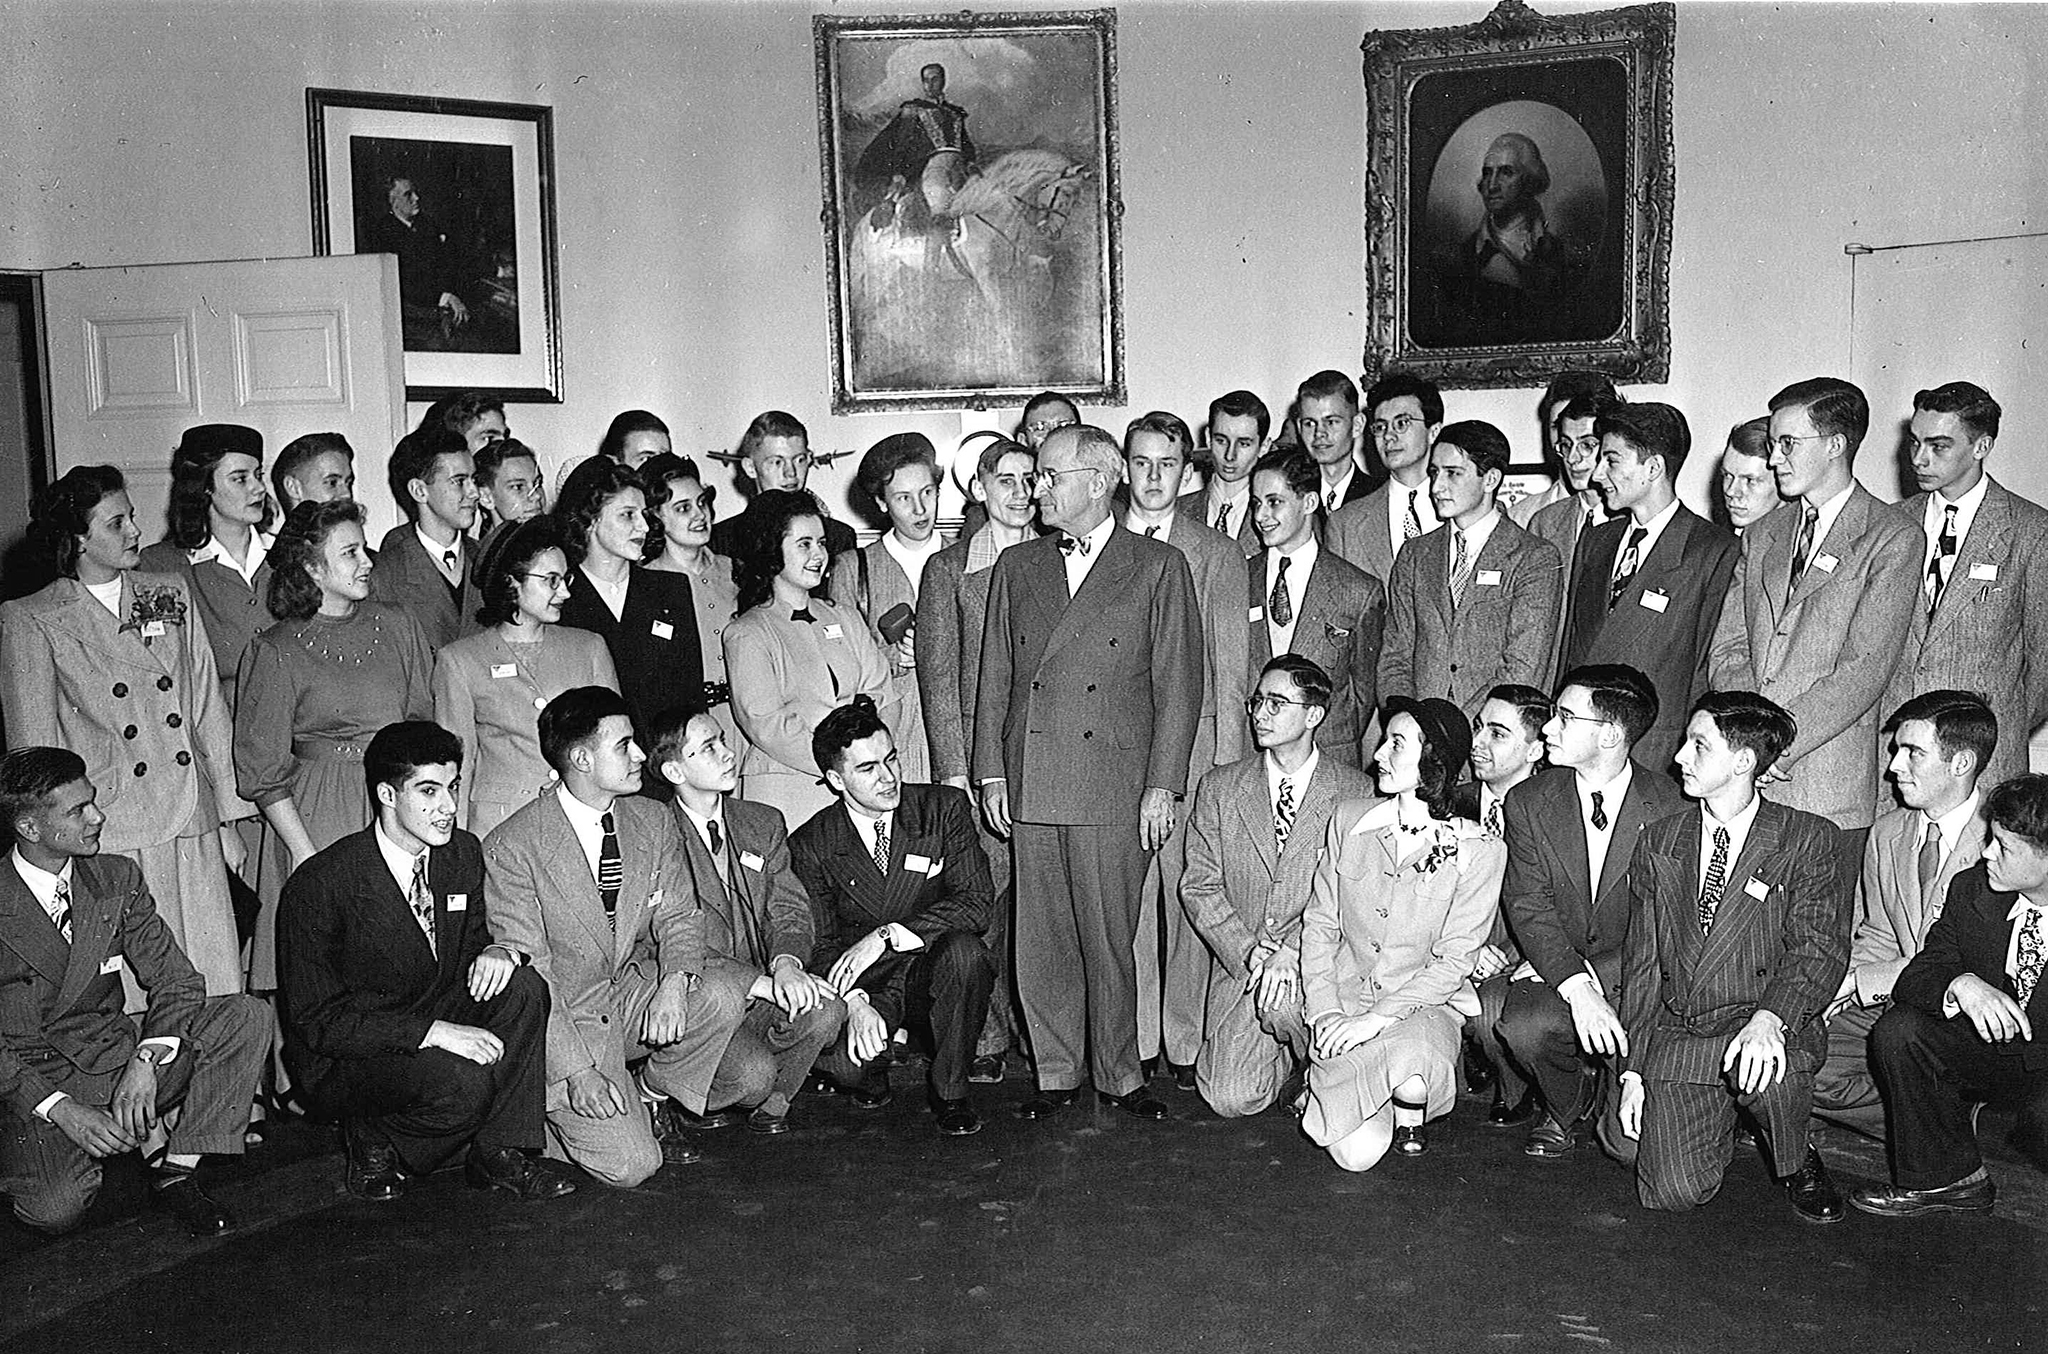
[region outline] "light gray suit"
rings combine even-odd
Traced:
[[[1378,488],[1329,515],[1322,529],[1322,542],[1325,547],[1359,569],[1384,582],[1391,578],[1395,560],[1405,541],[1390,528],[1388,500],[1399,486],[1390,480]],[[1423,504],[1429,500],[1426,483],[1420,490]]]
[[[1708,656],[1708,675],[1712,689],[1758,692],[1790,712],[1798,723],[1798,736],[1778,764],[1791,778],[1770,787],[1772,797],[1786,806],[1820,814],[1845,829],[1867,829],[1875,817],[1879,705],[1898,663],[1920,596],[1918,584],[1923,536],[1910,521],[1857,485],[1824,538],[1815,544],[1812,561],[1789,599],[1786,590],[1804,510],[1800,502],[1782,504],[1751,527]]]
[[[1931,620],[1923,603],[1915,609],[1901,660],[1880,708],[1885,717],[1912,696],[1940,688],[1983,692],[1998,720],[1998,744],[1979,780],[1987,788],[2028,770],[2028,740],[2048,717],[2048,511],[1992,481],[1963,542]],[[1899,506],[1908,523],[1920,528],[1923,558],[1928,547],[1923,527],[1928,494],[1918,494]],[[1886,748],[1879,746],[1879,765],[1886,761]]]
[[[1493,685],[1513,682],[1547,689],[1559,622],[1564,575],[1557,550],[1501,515],[1478,553],[1462,603],[1454,609],[1449,587],[1453,529],[1447,524],[1406,544],[1396,559],[1388,588],[1388,616],[1379,665],[1379,699],[1443,697],[1473,716]]]

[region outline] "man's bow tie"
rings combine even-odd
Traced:
[[[810,624],[816,623],[816,618],[808,608],[800,608],[792,611],[791,618],[794,621]]]
[[[1069,535],[1062,535],[1058,542],[1058,547],[1063,554],[1071,555],[1077,552],[1084,557],[1088,556],[1091,550],[1091,544],[1090,540]]]

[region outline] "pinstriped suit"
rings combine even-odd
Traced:
[[[1407,543],[1396,558],[1388,585],[1388,615],[1378,674],[1379,697],[1442,697],[1473,716],[1494,684],[1514,682],[1547,689],[1561,608],[1563,570],[1556,549],[1501,515],[1479,551],[1462,603],[1453,609],[1449,585],[1453,530],[1448,523]]]
[[[1847,873],[1836,862],[1839,832],[1823,818],[1764,799],[1728,874],[1711,931],[1703,936],[1698,922],[1703,809],[1675,813],[1649,825],[1639,835],[1629,871],[1632,917],[1626,946],[1619,1013],[1630,1043],[1622,1068],[1644,1077],[1646,1097],[1636,1168],[1640,1198],[1646,1207],[1681,1211],[1712,1199],[1730,1159],[1738,1103],[1757,1118],[1777,1176],[1791,1176],[1805,1159],[1814,1074],[1826,1059],[1827,1038],[1823,1014],[1847,967],[1852,913]],[[1784,1021],[1787,1064],[1783,1079],[1754,1096],[1734,1092],[1721,1067],[1729,1044],[1759,1007]]]
[[[1205,1038],[1196,1061],[1197,1085],[1212,1109],[1226,1117],[1253,1115],[1273,1104],[1290,1070],[1308,1055],[1300,1009],[1261,1013],[1246,988],[1247,956],[1256,943],[1279,939],[1298,969],[1300,923],[1330,815],[1339,802],[1372,797],[1373,783],[1365,774],[1330,757],[1321,758],[1307,786],[1297,796],[1298,806],[1286,846],[1277,848],[1265,753],[1258,752],[1208,772],[1198,785],[1188,829],[1187,864],[1179,886],[1182,907],[1215,959],[1206,995]]]
[[[1880,709],[1886,715],[1912,696],[1938,689],[1982,691],[1998,720],[1998,745],[1979,779],[1986,788],[2028,770],[2028,738],[2048,717],[2048,512],[1991,480],[1930,622],[1924,604],[1915,608],[1902,657]],[[1929,495],[1920,493],[1899,506],[1907,523],[1922,528]],[[1887,756],[1881,741],[1877,755],[1881,767]]]

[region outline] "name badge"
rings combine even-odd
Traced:
[[[1253,623],[1263,622],[1265,618],[1265,612],[1263,606],[1251,606],[1248,612],[1248,622]]]
[[[1763,901],[1768,898],[1769,886],[1758,879],[1752,878],[1745,882],[1744,891],[1757,900]]]
[[[466,912],[468,899],[466,893],[447,894],[445,906],[448,912]]]
[[[824,638],[836,640],[842,638],[843,634],[842,626],[836,623],[828,623],[823,628]]]
[[[657,889],[650,894],[647,903],[647,908],[650,913],[659,910],[662,904],[664,896],[663,890]]]
[[[124,966],[124,956],[118,953],[109,956],[101,962],[98,971],[100,975],[118,974]]]
[[[904,866],[906,870],[929,875],[932,871],[932,863],[929,858],[915,853],[907,853],[904,859]]]
[[[756,872],[764,871],[765,864],[763,858],[757,853],[750,851],[742,851],[739,856],[739,861],[743,867]]]
[[[511,678],[516,676],[516,666],[512,664],[494,664],[490,669],[490,678],[495,679]]]
[[[1832,574],[1839,562],[1838,558],[1829,554],[1821,554],[1814,559],[1813,566],[1822,572]]]
[[[141,627],[141,633],[143,637],[148,638],[163,637],[166,633],[165,623],[158,621],[145,622]]]
[[[665,641],[673,639],[674,633],[674,627],[669,623],[662,621],[654,621],[651,626],[651,632],[654,637]]]
[[[1974,581],[1995,581],[1998,576],[1998,566],[1994,563],[1986,563],[1980,562],[1971,564],[1968,577]]]
[[[1499,586],[1502,580],[1502,576],[1499,570],[1481,570],[1476,573],[1475,583],[1480,586]]]
[[[1669,604],[1669,596],[1661,591],[1645,591],[1639,598],[1640,605],[1657,613],[1665,612]]]

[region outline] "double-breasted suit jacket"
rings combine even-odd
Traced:
[[[1057,538],[1045,537],[1007,549],[995,564],[982,643],[972,759],[974,781],[1007,779],[1010,813],[1016,821],[1052,825],[1135,825],[1143,792],[1149,787],[1183,794],[1201,710],[1203,640],[1192,580],[1184,555],[1172,547],[1120,529],[1112,531],[1080,589],[1071,599]]]
[[[1724,1085],[1723,1058],[1731,1041],[1758,1008],[1768,1009],[1783,1021],[1790,1071],[1810,1076],[1823,1064],[1828,1046],[1823,1015],[1847,968],[1852,907],[1847,877],[1837,861],[1838,833],[1825,818],[1763,799],[1741,850],[1731,862],[1711,931],[1703,935],[1697,918],[1702,876],[1700,809],[1670,814],[1648,825],[1639,836],[1629,870],[1632,913],[1626,945],[1619,1014],[1629,1039],[1623,1067],[1653,1081],[1709,1086]]]
[[[1924,600],[1913,611],[1902,657],[1879,710],[1885,717],[1912,696],[1939,689],[1958,689],[1983,693],[1998,720],[1998,744],[1979,779],[1987,787],[2028,770],[2028,746],[2032,733],[2048,720],[2048,511],[1990,480],[1930,619]],[[1900,505],[1901,516],[1913,527],[1922,528],[1929,495],[1920,493]],[[1880,769],[1889,758],[1881,742],[1877,754]],[[1923,553],[1927,543],[1924,528],[1918,532]]]
[[[1981,814],[1972,816],[1955,843],[1946,846],[1937,874],[1923,896],[1918,878],[1917,857],[1927,820],[1919,811],[1900,808],[1879,816],[1866,843],[1859,885],[1849,966],[1858,1006],[1877,1007],[1890,1001],[1899,975],[1922,948],[1955,879],[1981,860],[1988,830]]]
[[[808,968],[817,936],[811,901],[793,870],[786,826],[781,814],[771,807],[727,796],[722,809],[728,887],[697,830],[679,807],[672,808],[685,871],[702,906],[706,971],[727,970],[750,985],[778,955],[791,955]]]
[[[1856,485],[1824,538],[1818,541],[1796,591],[1786,592],[1804,511],[1802,503],[1784,503],[1747,529],[1742,557],[1720,618],[1709,656],[1709,680],[1713,689],[1757,691],[1794,715],[1799,733],[1776,767],[1790,776],[1771,791],[1784,805],[1820,814],[1843,828],[1867,828],[1875,818],[1880,704],[1896,670],[1920,596],[1921,535],[1915,525]]]
[[[1513,682],[1547,689],[1563,584],[1563,569],[1554,547],[1500,516],[1478,553],[1461,603],[1453,607],[1449,584],[1453,529],[1448,523],[1405,544],[1397,556],[1389,582],[1387,620],[1379,667],[1379,694],[1382,701],[1394,696],[1447,699],[1470,716],[1476,713],[1492,685]]]
[[[1625,515],[1593,527],[1581,541],[1573,566],[1558,675],[1584,664],[1629,664],[1645,674],[1658,695],[1658,713],[1654,725],[1636,745],[1636,758],[1663,778],[1681,742],[1691,705],[1707,688],[1707,656],[1730,581],[1742,552],[1733,534],[1703,519],[1680,505],[1611,607],[1609,601],[1614,566],[1634,521]]]
[[[484,843],[486,882],[492,901],[492,938],[527,956],[554,995],[546,1032],[549,1113],[564,1111],[568,1078],[595,1069],[622,1092],[630,1088],[626,1062],[641,1049],[641,1029],[628,1017],[642,1012],[656,984],[673,973],[688,974],[694,986],[705,974],[704,913],[691,883],[669,809],[644,798],[622,797],[613,802],[624,878],[612,919],[607,920],[595,874],[555,789],[537,797],[495,828]],[[662,1089],[699,1113],[744,1003],[733,1002],[723,1031],[686,1029],[687,1056],[668,1065]]]
[[[632,709],[637,733],[642,740],[650,738],[655,718],[670,706],[699,703],[703,698],[703,662],[698,640],[698,621],[692,585],[686,574],[632,566],[622,612],[616,617],[580,567],[570,568],[569,597],[561,607],[560,624],[599,635],[610,651],[619,691]]]
[[[480,628],[476,616],[481,598],[474,575],[477,553],[474,542],[464,542],[461,551],[461,578],[459,588],[452,588],[422,544],[415,523],[406,520],[393,528],[381,540],[371,575],[373,599],[406,611],[418,622],[433,651]]]
[[[1318,664],[1332,680],[1332,690],[1326,716],[1316,732],[1317,748],[1354,768],[1362,761],[1360,742],[1373,718],[1380,694],[1377,683],[1386,614],[1385,595],[1380,579],[1356,567],[1326,547],[1319,550],[1305,582],[1289,581],[1295,592],[1295,622],[1289,650]],[[1272,657],[1272,637],[1268,623],[1270,552],[1263,552],[1249,561],[1247,690],[1256,686],[1258,674]]]
[[[1227,531],[1216,533],[1234,542],[1245,557],[1255,556],[1263,547],[1262,539],[1256,527],[1250,497],[1248,493],[1232,511],[1236,520],[1226,523]],[[1182,522],[1193,522],[1215,531],[1214,515],[1209,506],[1209,496],[1205,489],[1179,496],[1175,505],[1177,515]]]

